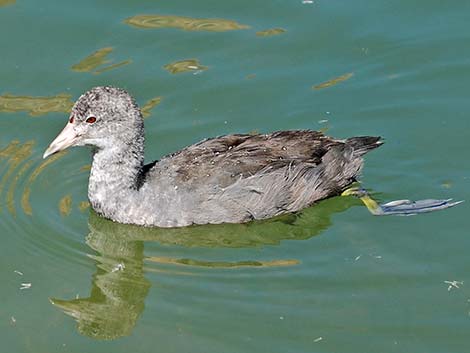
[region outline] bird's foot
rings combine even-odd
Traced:
[[[430,199],[414,201],[408,200],[398,200],[380,204],[375,201],[367,192],[367,191],[359,186],[354,186],[347,189],[340,196],[355,196],[361,199],[372,215],[413,215],[421,213],[425,213],[448,208],[455,206],[463,202],[464,201],[452,201],[452,199],[440,200]]]

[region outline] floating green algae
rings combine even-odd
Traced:
[[[72,66],[71,69],[78,72],[93,72],[93,74],[100,74],[104,72],[112,70],[132,63],[132,60],[126,60],[116,63],[112,64],[113,60],[108,59],[108,55],[114,50],[112,47],[106,47],[98,50],[86,57],[78,63]],[[101,66],[106,64],[110,64],[99,69],[94,70]]]
[[[113,64],[110,65],[100,69],[93,72],[95,74],[100,74],[107,71],[118,68],[122,66],[128,65],[128,64],[132,63],[132,60],[126,60],[121,62]]]
[[[146,102],[146,103],[142,108],[141,110],[144,117],[145,118],[149,117],[151,114],[151,110],[155,107],[160,104],[163,98],[160,96],[156,96],[158,97],[153,98]]]
[[[269,29],[261,31],[256,32],[256,35],[261,37],[265,37],[270,36],[279,35],[286,32],[286,30],[282,28],[271,28],[273,29]]]
[[[106,47],[98,50],[86,57],[78,63],[72,66],[72,71],[83,72],[89,72],[101,65],[112,62],[106,58],[114,49],[111,47]]]
[[[62,216],[66,216],[70,215],[72,206],[72,197],[69,193],[68,195],[65,195],[59,202],[59,209],[60,213]]]
[[[55,96],[45,97],[21,96],[16,96],[8,94],[0,95],[0,112],[15,112],[26,111],[32,116],[37,116],[46,114],[52,112],[61,112],[66,113],[70,111],[73,105],[73,101],[71,99],[71,95],[65,94],[59,94]]]
[[[80,212],[84,212],[85,211],[90,207],[90,203],[87,201],[81,201],[78,205],[78,207],[80,211]]]
[[[0,0],[0,7],[11,5],[15,3],[17,1],[15,0]]]
[[[347,73],[343,75],[336,77],[325,82],[319,84],[312,87],[314,89],[321,89],[329,87],[335,85],[339,83],[347,80],[351,78],[354,74],[354,73],[350,72],[352,73]]]
[[[138,28],[152,29],[159,28],[174,28],[189,31],[199,31],[222,32],[234,30],[248,29],[250,27],[246,25],[240,24],[236,21],[224,19],[215,19],[195,18],[179,16],[165,15],[138,15],[126,19],[124,22],[125,23]]]
[[[200,64],[197,59],[185,59],[187,60],[183,60],[170,63],[164,66],[164,68],[168,71],[173,74],[181,73],[191,71],[195,71],[206,70],[209,68],[208,67]]]
[[[301,262],[296,259],[287,259],[264,261],[256,261],[251,260],[230,262],[224,261],[209,261],[189,259],[187,258],[182,259],[166,257],[147,257],[146,261],[162,264],[182,265],[199,267],[222,268],[232,268],[255,267],[269,267],[292,266],[297,265]]]

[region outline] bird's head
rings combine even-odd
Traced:
[[[44,153],[43,158],[45,158],[68,147],[89,145],[99,149],[103,149],[112,147],[135,140],[137,138],[143,138],[143,119],[141,113],[134,100],[127,92],[121,89],[112,87],[104,86],[106,87],[96,87],[83,94],[77,101],[73,107],[67,123],[65,127],[53,141]]]

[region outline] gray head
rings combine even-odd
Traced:
[[[81,146],[88,145],[100,149],[114,148],[131,143],[143,147],[143,119],[141,113],[134,100],[126,91],[113,87],[105,86],[103,87],[96,87],[83,94],[77,101],[73,107],[67,124],[63,130],[50,145],[44,154],[43,158],[72,146]]]

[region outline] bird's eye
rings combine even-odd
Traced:
[[[69,123],[73,123],[74,121],[74,116],[72,116],[74,115],[70,116],[69,121]]]
[[[87,123],[92,124],[96,122],[96,117],[92,116],[91,116],[87,118],[86,121]]]

